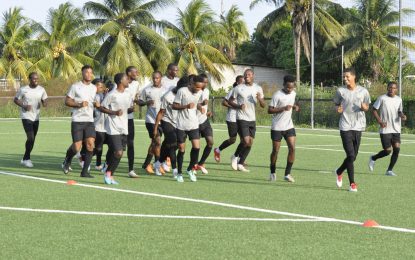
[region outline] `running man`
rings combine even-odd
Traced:
[[[244,77],[245,83],[234,88],[232,96],[229,100],[228,103],[237,110],[237,119],[238,133],[243,143],[243,146],[239,154],[239,157],[232,157],[231,164],[233,169],[245,172],[249,172],[249,170],[245,168],[244,163],[251,149],[255,137],[256,127],[256,120],[255,107],[258,102],[263,109],[265,106],[264,95],[261,87],[254,82],[254,73],[252,69],[247,69],[244,73]]]
[[[96,88],[92,83],[94,76],[92,67],[89,65],[84,65],[81,70],[82,72],[82,81],[76,83],[71,86],[65,98],[65,105],[72,108],[72,121],[71,125],[72,143],[67,150],[65,159],[62,165],[63,172],[68,175],[73,157],[80,151],[83,141],[86,146],[86,150],[85,159],[81,174],[81,177],[93,178],[93,176],[89,174],[88,170],[92,159],[96,134],[95,130],[93,113],[94,115],[94,106],[98,108],[100,104],[95,102]]]
[[[397,161],[400,150],[401,138],[400,140],[401,126],[401,121],[406,121],[406,116],[403,111],[402,99],[397,94],[398,86],[396,82],[389,82],[387,86],[387,93],[377,98],[377,99],[373,106],[373,114],[377,121],[380,127],[379,130],[383,150],[375,155],[370,156],[369,161],[369,170],[373,172],[376,160],[388,156],[393,151],[388,168],[386,172],[386,176],[397,176],[393,171],[393,168]]]
[[[178,72],[178,68],[177,64],[173,63],[170,63],[167,68],[166,75],[163,76],[161,82],[163,88],[165,88],[165,92],[166,92],[176,87],[177,83],[179,80],[179,78],[177,76]]]
[[[299,111],[299,106],[295,104],[296,93],[294,92],[296,79],[290,75],[284,76],[283,89],[274,93],[267,112],[272,115],[271,137],[272,141],[272,152],[270,156],[270,181],[276,181],[276,164],[278,155],[281,145],[282,138],[284,138],[288,147],[288,154],[284,180],[290,182],[294,182],[294,179],[291,174],[291,169],[295,159],[295,148],[296,134],[292,119],[292,110]]]
[[[29,85],[21,87],[16,94],[14,99],[14,103],[20,107],[20,114],[22,121],[23,127],[25,131],[27,138],[25,145],[25,152],[20,164],[24,166],[30,168],[34,167],[34,166],[31,160],[31,152],[34,146],[35,141],[39,126],[40,108],[42,104],[45,108],[47,105],[47,100],[48,96],[45,90],[42,86],[38,85],[39,77],[36,72],[29,73]]]
[[[350,184],[349,191],[353,192],[357,192],[357,186],[354,179],[354,162],[357,157],[361,140],[362,132],[365,131],[366,125],[366,121],[365,112],[369,110],[369,106],[371,102],[369,92],[364,88],[356,84],[356,71],[352,68],[347,68],[344,72],[344,81],[346,85],[345,87],[338,88],[334,98],[334,102],[336,107],[336,111],[340,114],[339,126],[340,134],[346,155],[346,157],[341,165],[335,172],[337,176],[336,181],[337,187],[342,187],[342,174],[347,169],[348,176]]]

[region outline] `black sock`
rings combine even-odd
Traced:
[[[355,158],[350,156],[349,155],[346,159],[346,166],[349,179],[350,184],[354,183],[354,162]]]
[[[127,147],[127,151],[128,163],[129,171],[132,171],[134,168],[134,153],[135,155],[134,149],[134,145],[132,144]]]
[[[103,151],[102,152],[102,148],[100,149],[95,149],[96,159],[96,166],[100,166],[102,164],[101,160]]]
[[[106,156],[106,162],[107,166],[108,166],[111,160],[113,152],[114,152],[110,147],[107,151]]]
[[[160,156],[159,161],[161,162],[165,162],[168,156],[169,151],[164,142],[163,142],[160,148]]]
[[[272,164],[271,162],[270,167],[270,173],[276,173],[276,164]]]
[[[200,149],[198,148],[192,148],[191,151],[190,158],[190,162],[188,167],[187,170],[188,171],[192,170],[195,165],[196,164],[197,164],[199,153]]]
[[[185,152],[178,151],[177,156],[177,163],[178,173],[180,174],[182,173],[182,169],[184,157],[184,154]]]
[[[198,163],[199,165],[203,165],[210,154],[212,149],[212,147],[206,146],[204,149],[202,156],[199,162]]]
[[[110,171],[111,173],[111,175],[115,175],[114,174],[120,162],[121,158],[117,158],[114,154],[111,159],[111,162],[108,167],[107,171]]]
[[[176,153],[176,149],[175,147],[171,147],[170,149],[169,147],[169,155],[171,163],[171,167],[172,169],[176,169],[177,167]]]
[[[289,162],[287,161],[285,172],[285,176],[289,175],[290,174],[293,163],[291,162]]]
[[[221,151],[225,149],[231,145],[234,144],[228,140],[230,139],[226,140],[220,145],[218,149]]]
[[[235,157],[240,157],[240,155],[244,148],[244,144],[243,143],[239,143],[239,145],[238,145],[236,150],[234,154]]]
[[[91,151],[86,151],[85,156],[85,158],[83,168],[81,174],[82,175],[88,175],[89,173],[88,174],[88,169],[91,163],[93,155],[93,152]]]
[[[25,144],[25,153],[23,157],[23,160],[29,160],[30,158],[30,154],[34,146],[34,138],[32,139],[33,138],[28,138]]]
[[[142,164],[142,168],[143,168],[145,169],[150,163],[152,159],[153,155],[149,153],[148,155],[147,153],[147,156],[143,165]]]
[[[160,156],[154,156],[155,158],[155,162],[161,161],[160,160]]]
[[[77,153],[73,147],[73,145],[71,145],[68,149],[66,153],[66,156],[65,161],[67,164],[71,164],[73,158],[76,154]]]
[[[371,157],[373,161],[377,161],[376,160],[387,156],[391,153],[390,152],[386,150],[383,150],[378,153],[379,154],[374,155]]]
[[[240,159],[238,163],[239,164],[244,164],[245,161],[247,157],[248,156],[251,149],[251,146],[246,146],[248,147],[244,147],[244,148],[240,153]]]
[[[388,171],[392,171],[394,166],[396,163],[398,159],[399,151],[400,153],[400,148],[394,148],[393,151],[391,158],[390,163],[388,167]]]

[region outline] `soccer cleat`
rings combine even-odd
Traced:
[[[170,172],[170,169],[171,171],[169,164],[168,166],[166,162],[164,162],[162,163],[162,167],[165,173],[166,172]]]
[[[135,172],[134,170],[131,170],[128,174],[129,177],[132,178],[138,178],[139,177]]]
[[[249,170],[245,168],[243,164],[237,164],[237,169],[238,171],[247,172],[251,172]]]
[[[70,170],[70,165],[66,163],[66,160],[64,160],[64,162],[62,164],[62,169],[64,173],[64,174],[68,174]]]
[[[159,171],[163,176],[167,173],[166,172],[162,166],[162,164],[160,164]]]
[[[214,157],[215,161],[219,163],[220,161],[220,150],[217,148],[215,148],[214,151]]]
[[[388,176],[397,176],[392,170],[388,170],[385,175]]]
[[[178,174],[177,177],[177,182],[181,183],[185,182],[184,181],[182,174]]]
[[[21,164],[25,166],[26,167],[31,168],[35,167],[34,166],[32,162],[29,158],[29,160],[23,160],[22,158],[21,163]]]
[[[173,169],[172,175],[173,173],[173,178],[177,179],[178,174],[178,170],[177,169]]]
[[[205,168],[204,164],[200,165],[196,164],[195,167],[196,170],[200,170],[203,174],[208,174],[208,170]]]
[[[369,156],[369,161],[368,163],[369,171],[372,172],[374,171],[375,162],[372,158],[372,156]]]
[[[108,178],[107,174],[104,178],[104,183],[108,185],[111,185],[112,183],[112,178],[110,175]]]
[[[357,185],[354,183],[352,183],[349,188],[349,191],[352,192],[357,192]]]
[[[197,180],[196,175],[195,175],[193,170],[189,170],[191,171],[187,171],[187,175],[188,174],[190,179],[192,182],[196,182]]]
[[[103,169],[104,165],[102,164],[100,165],[96,165],[95,168],[97,171],[101,171]]]
[[[153,166],[150,164],[149,163],[145,169],[148,175],[149,174],[154,174]]]
[[[335,171],[334,169],[334,173],[336,176],[336,184],[338,188],[341,188],[342,186],[342,174],[338,175],[337,172],[337,168]]]
[[[158,162],[155,162],[154,167],[155,173],[157,176],[161,176],[163,175],[160,170],[161,166],[160,162],[156,161]]]
[[[238,171],[238,165],[239,157],[237,157],[233,155],[232,154],[231,161],[231,165],[232,169],[236,171],[237,169]]]
[[[111,180],[111,184],[114,185],[118,185],[119,184],[112,176]]]
[[[81,174],[80,177],[87,178],[94,178],[94,176],[93,176],[88,173],[86,174]]]
[[[284,180],[288,182],[294,183],[295,181],[291,174],[287,174],[289,175],[284,176]]]
[[[274,173],[270,173],[269,180],[270,181],[272,182],[276,181],[276,174]]]

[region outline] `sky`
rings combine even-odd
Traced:
[[[3,13],[10,8],[15,6],[22,7],[24,15],[34,20],[43,24],[46,22],[47,12],[50,7],[57,8],[61,3],[68,2],[65,0],[40,0],[36,1],[30,0],[1,0],[2,4],[0,6],[0,13]],[[259,21],[271,11],[274,7],[273,5],[264,3],[258,4],[254,9],[250,10],[249,7],[251,0],[223,0],[223,9],[226,11],[234,4],[238,6],[240,10],[244,13],[244,18],[248,26],[250,33],[252,33]],[[178,4],[173,7],[166,8],[163,12],[159,12],[155,15],[157,19],[162,19],[174,22],[176,18],[176,8],[185,9],[190,0],[176,0]],[[219,15],[221,11],[221,0],[206,0],[214,11]],[[332,1],[340,4],[345,7],[352,7],[354,4],[354,0],[332,0]],[[402,0],[403,8],[410,8],[415,10],[415,0]],[[407,17],[404,21],[404,25],[413,26],[415,27],[415,14],[411,17]],[[82,7],[86,0],[69,0],[73,5],[78,7]],[[415,52],[411,56],[411,60],[415,63]],[[396,0],[396,8],[399,0]],[[93,0],[97,2],[101,0]],[[37,2],[36,5],[32,3]]]

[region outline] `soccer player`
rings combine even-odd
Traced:
[[[95,146],[94,152],[96,156],[96,164],[95,169],[99,171],[103,170],[102,159],[101,161],[103,150],[103,146],[105,142],[106,133],[105,126],[105,116],[97,107],[94,112],[94,121],[95,129],[96,133]],[[91,82],[97,87],[97,93],[95,99],[95,103],[101,104],[106,94],[106,87],[103,81],[99,79],[96,79]]]
[[[208,108],[209,98],[210,92],[208,88],[208,78],[206,74],[200,74],[200,78],[202,76],[204,85],[202,91],[202,107],[204,112],[197,111],[199,126],[199,131],[201,137],[205,138],[206,144],[201,158],[195,166],[195,170],[200,170],[204,174],[208,174],[208,171],[205,166],[205,161],[209,156],[211,152],[213,145],[213,131],[210,123],[208,118],[213,114],[209,111],[208,113]]]
[[[400,146],[401,120],[406,121],[406,116],[403,111],[402,99],[397,94],[398,86],[396,82],[389,82],[387,86],[387,93],[379,97],[373,105],[373,113],[380,127],[379,130],[383,150],[375,155],[371,155],[369,159],[369,170],[373,172],[376,160],[388,156],[393,151],[388,168],[386,172],[386,176],[397,176],[393,171],[393,168],[397,161],[400,150]]]
[[[251,149],[255,137],[256,127],[256,120],[255,107],[258,102],[263,109],[265,106],[264,95],[261,87],[254,82],[254,73],[252,69],[247,69],[244,73],[244,79],[245,83],[237,86],[233,89],[233,93],[228,103],[237,110],[237,118],[238,134],[243,142],[243,146],[239,154],[239,158],[232,156],[231,165],[233,169],[245,172],[249,172],[249,170],[245,168],[244,163]]]
[[[160,138],[162,135],[162,131],[161,127],[157,127],[158,133],[154,138],[153,133],[154,131],[156,118],[159,111],[160,110],[161,98],[165,93],[165,88],[162,87],[161,82],[162,74],[158,71],[152,73],[152,84],[143,89],[140,95],[139,102],[139,106],[147,106],[147,110],[145,122],[148,133],[151,140],[151,143],[148,149],[148,153],[145,161],[143,165],[145,169],[149,166],[153,155],[154,155],[156,164],[154,166],[156,175],[160,176],[164,174],[164,170],[162,169],[159,162],[160,152]]]
[[[81,177],[93,178],[93,176],[89,174],[88,169],[92,159],[96,134],[95,130],[93,112],[94,114],[94,106],[99,108],[99,104],[95,102],[96,88],[92,83],[94,76],[92,67],[89,65],[84,65],[82,68],[82,81],[76,83],[71,86],[65,98],[65,105],[72,108],[72,119],[71,128],[72,140],[73,142],[67,150],[65,159],[62,165],[63,172],[67,175],[73,158],[81,149],[82,143],[84,142],[86,146],[86,150],[85,159],[81,174]]]
[[[214,157],[216,162],[220,162],[220,152],[236,142],[236,139],[238,134],[238,130],[236,120],[236,110],[232,106],[228,104],[228,100],[229,100],[233,93],[233,89],[228,92],[228,93],[222,102],[222,105],[228,108],[226,119],[226,122],[228,130],[229,139],[223,141],[219,147],[214,149]],[[241,74],[236,77],[235,83],[233,84],[233,88],[239,85],[244,84],[244,78]],[[243,146],[243,141],[238,146],[237,150],[233,156],[234,157],[239,157],[239,152]]]
[[[177,83],[179,80],[179,78],[177,76],[178,72],[178,68],[177,64],[173,63],[170,63],[167,68],[167,70],[166,75],[162,77],[161,83],[166,92],[176,87]]]
[[[178,90],[173,103],[173,109],[178,110],[177,119],[177,138],[179,149],[177,156],[178,171],[177,182],[183,182],[182,169],[183,159],[185,151],[185,142],[188,135],[192,145],[190,156],[190,162],[187,168],[187,172],[192,182],[198,181],[197,180],[195,173],[193,169],[198,160],[200,145],[199,122],[198,124],[197,109],[202,110],[200,103],[201,103],[201,97],[204,84],[204,79],[200,76],[194,76],[190,82],[190,86],[183,87]]]
[[[366,122],[365,112],[369,110],[369,105],[371,102],[369,92],[364,88],[356,84],[356,71],[352,68],[348,68],[344,70],[344,81],[346,85],[345,87],[338,88],[334,98],[334,102],[336,107],[336,111],[340,114],[339,126],[341,138],[346,155],[346,157],[340,167],[334,171],[337,176],[336,183],[338,188],[342,187],[342,174],[347,169],[348,176],[350,184],[349,191],[353,192],[357,192],[357,186],[354,179],[354,162],[357,157],[361,139],[362,132],[365,130]]]
[[[108,114],[105,120],[105,129],[108,135],[109,153],[110,156],[107,162],[108,164],[104,178],[105,184],[119,184],[113,177],[116,170],[122,157],[123,152],[126,148],[128,136],[128,111],[131,107],[133,99],[130,93],[126,90],[129,86],[129,79],[127,75],[123,73],[119,73],[115,75],[114,80],[117,86],[114,90],[107,94],[100,108],[101,112]]]
[[[47,105],[47,100],[48,96],[45,90],[42,86],[38,85],[39,77],[36,72],[29,73],[29,85],[21,87],[16,94],[14,99],[14,103],[20,107],[20,114],[22,121],[23,127],[25,131],[27,138],[25,145],[25,151],[21,164],[26,167],[31,168],[34,166],[31,160],[30,154],[34,146],[35,140],[39,127],[39,120],[41,103],[45,108]]]
[[[296,93],[295,92],[295,77],[288,75],[284,77],[283,89],[274,93],[267,112],[272,115],[271,137],[272,141],[272,152],[270,156],[270,181],[276,181],[276,164],[278,155],[281,145],[282,138],[284,138],[287,144],[289,150],[285,172],[284,180],[290,182],[294,182],[294,179],[290,173],[295,159],[295,148],[296,134],[292,119],[292,110],[299,111],[299,106],[295,104]]]

